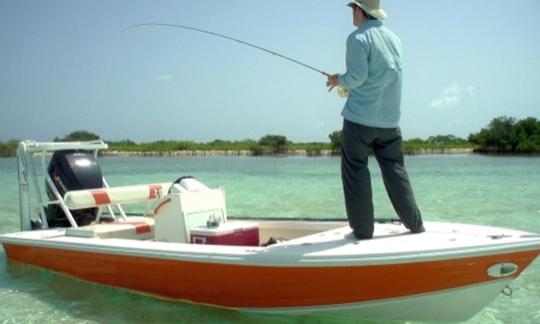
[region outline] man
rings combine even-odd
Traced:
[[[382,21],[388,16],[380,7],[380,0],[358,0],[347,4],[353,11],[353,24],[358,28],[347,38],[346,74],[327,75],[327,85],[330,91],[336,86],[344,88],[349,95],[342,113],[344,120],[343,127],[341,171],[348,219],[354,235],[358,239],[372,239],[374,228],[374,215],[370,174],[368,167],[368,154],[373,151],[381,170],[386,189],[395,210],[405,227],[413,233],[422,233],[424,229],[420,212],[416,204],[404,163],[401,132],[399,126],[402,82],[402,74],[401,47],[399,38],[383,25]]]

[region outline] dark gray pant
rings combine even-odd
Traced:
[[[404,164],[401,132],[399,128],[388,129],[368,127],[345,120],[344,119],[342,139],[342,151],[341,168],[347,214],[350,226],[354,231],[355,235],[360,238],[372,238],[374,229],[374,214],[370,173],[368,167],[368,156],[371,148],[372,149],[381,170],[384,183],[388,194],[395,210],[404,225],[413,232],[419,232],[424,231],[420,212],[416,204],[410,182]]]

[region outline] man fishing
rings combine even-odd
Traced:
[[[369,239],[373,237],[374,225],[374,213],[370,173],[368,167],[368,155],[372,150],[378,162],[386,189],[395,210],[404,225],[413,233],[420,233],[424,231],[421,215],[416,203],[404,163],[401,131],[399,127],[402,81],[401,43],[398,37],[383,25],[382,21],[388,16],[380,6],[380,0],[358,0],[348,4],[352,9],[354,27],[359,27],[347,38],[346,63],[346,74],[327,75],[327,84],[329,91],[338,86],[344,88],[349,95],[342,113],[343,118],[341,171],[348,219],[354,235],[357,239]]]

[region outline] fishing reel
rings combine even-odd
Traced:
[[[341,86],[337,86],[336,89],[337,92],[339,96],[343,98],[347,98],[349,95],[349,90]]]

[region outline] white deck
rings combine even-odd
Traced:
[[[412,234],[400,224],[376,224],[374,239],[358,241],[354,239],[348,226],[342,226],[325,231],[285,241],[266,247],[203,245],[111,238],[65,236],[65,229],[58,229],[17,233],[0,235],[0,242],[95,252],[182,260],[263,265],[280,265],[311,266],[325,264],[341,265],[354,264],[383,264],[434,260],[540,249],[540,235],[520,231],[482,226],[434,222],[425,222],[426,233]],[[322,222],[285,222],[259,222],[263,233],[265,226],[274,227],[280,224],[288,228],[292,226],[323,226]],[[346,224],[334,223],[333,227]]]

